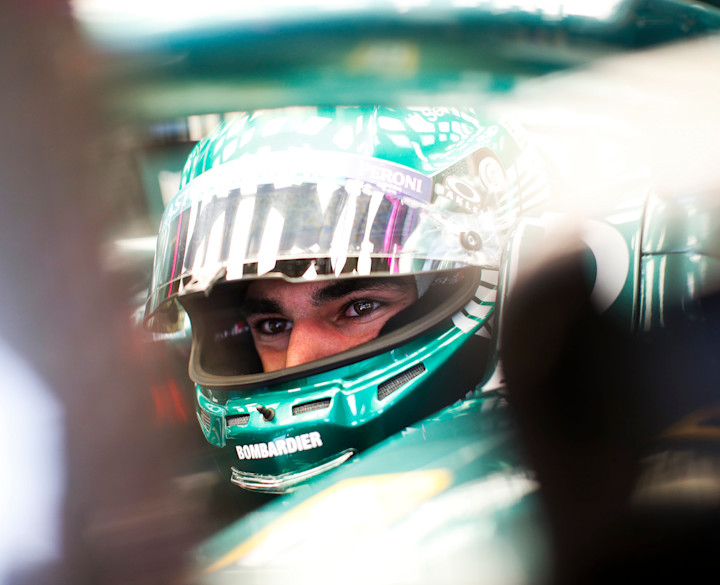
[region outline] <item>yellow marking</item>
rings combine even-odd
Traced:
[[[252,554],[259,560],[277,555],[279,544],[297,541],[297,537],[304,538],[307,533],[317,534],[323,530],[325,523],[330,530],[338,531],[338,519],[342,520],[342,538],[349,537],[358,542],[365,536],[381,527],[386,527],[413,509],[419,504],[450,486],[452,482],[452,475],[447,468],[353,478],[342,481],[308,499],[265,527],[205,569],[205,574],[221,570]]]

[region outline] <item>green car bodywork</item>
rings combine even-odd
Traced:
[[[97,14],[78,3],[79,19],[90,41],[118,64],[105,72],[105,103],[118,116],[155,121],[196,114],[243,111],[292,105],[370,105],[381,104],[476,105],[479,97],[509,93],[522,81],[589,63],[597,59],[717,31],[719,14],[713,4],[678,0],[612,0],[595,2],[502,0],[407,2],[373,0],[356,5],[343,2],[305,2],[300,5],[281,1],[238,7],[216,3],[192,6],[188,15],[179,7],[175,19],[161,10],[143,10],[132,6],[107,15]]]
[[[339,579],[348,583],[387,582],[472,583],[477,575],[491,575],[499,582],[523,582],[525,575],[542,576],[546,570],[543,520],[535,501],[536,482],[520,462],[505,409],[498,406],[496,397],[488,395],[465,400],[412,426],[307,488],[268,504],[204,544],[196,553],[202,583],[259,582],[335,582]]]

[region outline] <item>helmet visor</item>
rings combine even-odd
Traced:
[[[489,211],[478,206],[466,209],[434,195],[433,178],[387,161],[345,154],[315,152],[305,158],[301,151],[247,156],[209,170],[185,187],[167,207],[159,232],[151,292],[146,311],[146,324],[155,331],[176,331],[182,326],[174,299],[178,295],[209,291],[215,282],[254,279],[265,276],[281,276],[294,282],[326,278],[412,274],[494,264],[497,256],[497,244]]]

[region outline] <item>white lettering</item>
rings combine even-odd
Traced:
[[[311,448],[321,447],[323,444],[319,432],[314,431],[310,433],[309,434],[311,442]]]
[[[323,446],[323,442],[320,433],[316,431],[308,433],[304,433],[294,437],[279,438],[266,443],[262,443],[239,445],[235,447],[239,460],[263,459],[287,455],[300,451],[315,449]]]
[[[407,173],[400,169],[387,168],[365,162],[360,165],[360,178],[374,182],[381,188],[391,186],[406,188],[417,194],[422,193],[422,178]]]
[[[305,449],[303,443],[302,437],[306,435],[299,435],[299,436],[295,438],[295,443],[296,441],[298,451],[302,451]]]

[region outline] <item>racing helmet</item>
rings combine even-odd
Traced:
[[[516,131],[506,125],[484,121],[475,111],[442,108],[337,107],[265,110],[232,115],[193,149],[182,172],[180,190],[165,210],[159,232],[150,293],[145,312],[145,327],[160,334],[181,331],[190,318],[192,337],[189,374],[195,384],[197,417],[207,441],[221,449],[217,457],[235,485],[263,492],[287,492],[472,391],[487,374],[503,220],[521,196],[525,148]],[[307,362],[265,371],[248,321],[247,294],[261,282],[350,284],[358,281],[411,284],[413,302],[389,319],[375,338]]]

